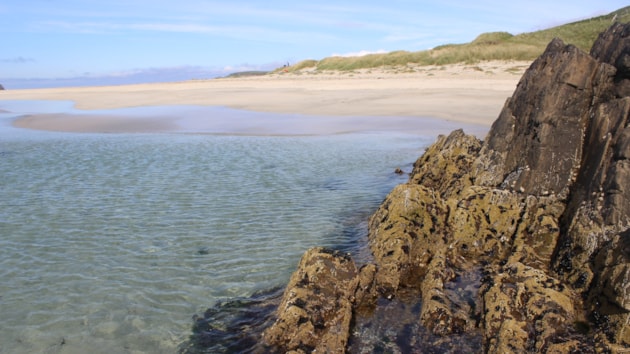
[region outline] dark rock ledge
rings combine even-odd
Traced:
[[[369,242],[375,262],[358,268],[350,256],[318,248],[307,251],[282,296],[273,323],[262,334],[263,351],[302,353],[382,352],[593,353],[628,353],[630,347],[630,24],[615,24],[600,35],[589,54],[555,39],[529,68],[483,142],[458,130],[439,138],[415,164],[408,183],[396,186],[369,220]],[[369,321],[390,311],[380,325]]]

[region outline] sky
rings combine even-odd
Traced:
[[[0,44],[0,83],[7,89],[18,88],[94,85],[205,79],[248,70],[270,70],[307,59],[320,59],[335,55],[352,55],[399,50],[418,51],[444,44],[469,42],[483,32],[506,31],[515,34],[534,31],[586,18],[606,14],[628,5],[627,0],[529,0],[525,1],[461,0],[423,1],[402,0],[354,1],[342,0],[290,1],[268,0],[262,1],[234,0],[221,2],[209,0],[3,0],[0,4]]]

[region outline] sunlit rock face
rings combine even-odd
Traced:
[[[279,351],[307,352],[315,348],[330,352],[377,350],[410,351],[431,347],[440,350],[475,350],[492,353],[529,352],[620,352],[630,349],[630,146],[630,24],[616,24],[600,35],[589,54],[555,39],[525,73],[483,142],[458,130],[440,138],[417,161],[408,183],[396,186],[369,220],[369,242],[375,261],[358,269],[350,257],[314,249],[305,255],[286,290],[274,324],[263,337]],[[395,335],[386,343],[366,336],[386,338],[392,334],[375,330],[375,323],[396,323],[382,308],[390,306],[405,325],[400,327],[404,338]],[[397,312],[406,305],[413,316],[404,316]],[[475,347],[462,347],[462,338]]]

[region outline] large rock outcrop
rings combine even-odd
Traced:
[[[378,312],[379,306],[411,292],[417,294],[417,326],[406,327],[429,333],[446,349],[449,339],[466,332],[479,337],[479,352],[498,353],[550,352],[630,352],[630,25],[615,24],[598,38],[589,54],[557,39],[551,42],[544,53],[530,66],[483,142],[458,130],[440,138],[417,160],[408,183],[395,187],[369,221],[369,242],[375,262],[357,270],[349,256],[311,251],[304,258],[286,290],[275,324],[265,333],[265,340],[279,350],[343,352],[352,337],[350,330],[352,315]],[[421,351],[425,344],[410,330],[404,350]]]

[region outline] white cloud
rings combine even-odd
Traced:
[[[387,51],[382,49],[374,51],[363,50],[356,52],[351,52],[343,54],[342,54],[335,53],[330,56],[343,57],[359,57],[372,54],[383,54],[387,53]]]
[[[281,63],[269,63],[257,65],[253,64],[245,63],[221,68],[213,67],[192,66],[158,67],[151,67],[104,73],[94,73],[86,72],[66,77],[48,78],[18,78],[4,79],[2,83],[5,88],[17,89],[30,88],[85,86],[118,85],[159,82],[172,82],[199,79],[210,79],[227,75],[232,73],[246,71],[269,71],[281,66]]]
[[[23,64],[31,62],[35,62],[35,60],[36,59],[19,56],[17,57],[0,59],[0,62],[4,63]]]

